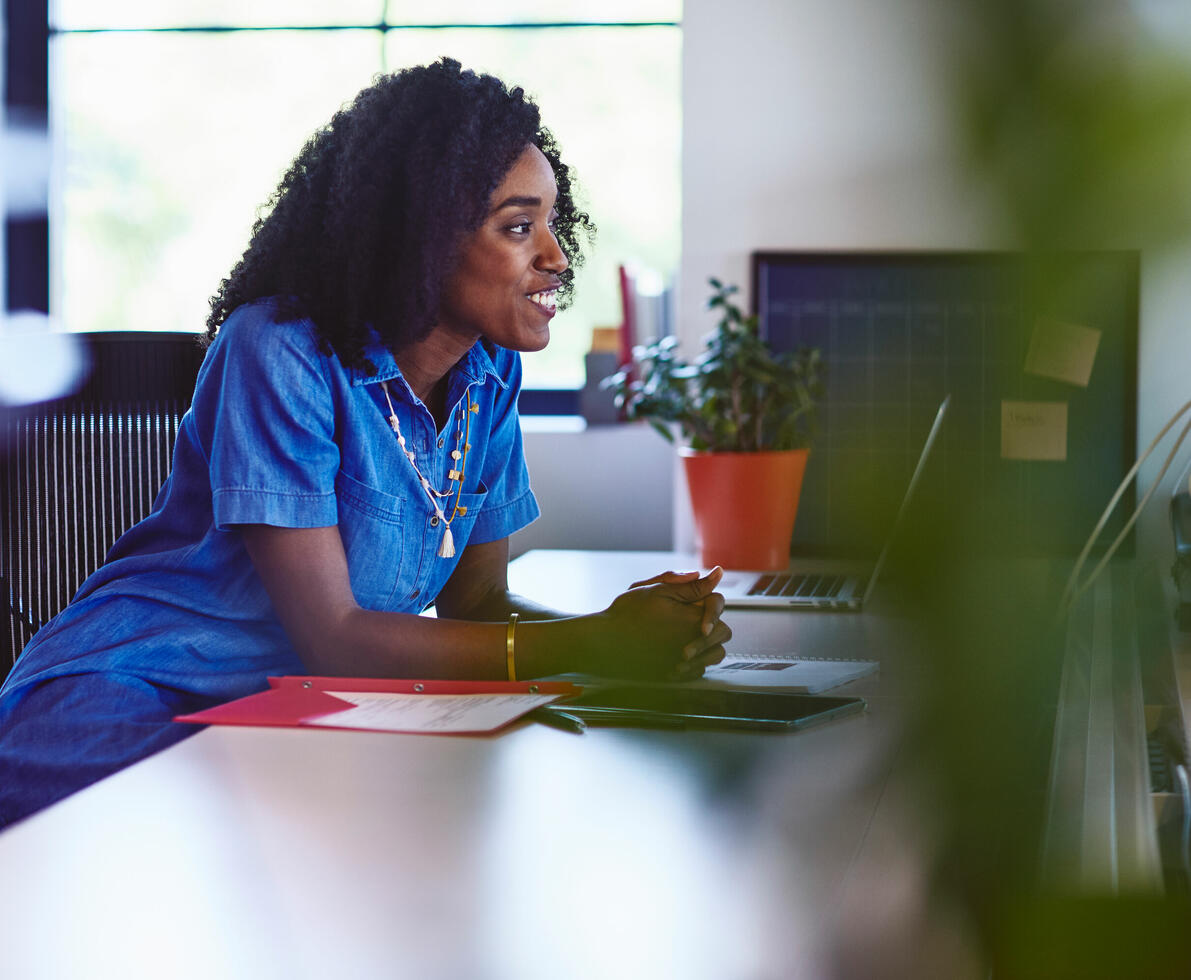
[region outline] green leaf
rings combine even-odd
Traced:
[[[674,438],[671,429],[655,418],[649,418],[648,421],[651,426],[669,442],[673,442]]]

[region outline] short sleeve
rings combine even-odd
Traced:
[[[309,321],[275,322],[271,303],[261,302],[238,308],[222,326],[203,364],[193,405],[200,445],[208,458],[215,525],[221,530],[236,524],[259,523],[288,527],[317,527],[337,524],[335,481],[341,456],[335,440],[335,404],[325,355],[320,352]]]
[[[540,509],[531,489],[524,451],[517,404],[522,378],[520,356],[514,352],[498,349],[494,364],[508,386],[499,388],[493,403],[491,428],[485,466],[482,477],[487,487],[485,504],[471,532],[470,542],[484,543],[501,539],[530,524],[540,516]]]

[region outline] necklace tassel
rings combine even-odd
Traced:
[[[446,558],[451,558],[455,556],[455,549],[452,531],[448,525],[444,530],[444,534],[437,553],[439,557]]]

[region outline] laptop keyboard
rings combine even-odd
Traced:
[[[775,573],[761,576],[748,592],[749,596],[768,596],[781,597],[796,596],[814,599],[830,599],[838,595],[846,580],[844,575]]]

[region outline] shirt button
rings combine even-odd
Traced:
[[[442,448],[444,445],[444,439],[440,438],[437,443],[438,448]]]
[[[430,518],[430,526],[435,527],[439,524],[439,519],[436,515]]]

